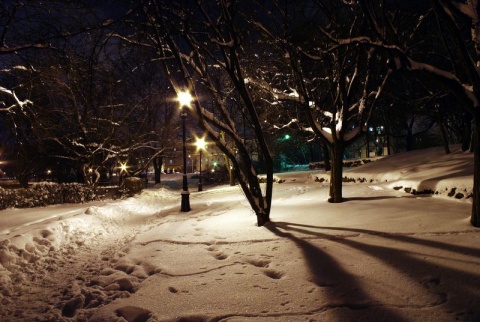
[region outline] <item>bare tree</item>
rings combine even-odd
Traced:
[[[27,1],[5,1],[0,3],[0,60],[2,68],[0,72],[0,112],[11,112],[15,110],[22,110],[33,103],[29,98],[29,85],[21,82],[23,77],[17,78],[16,76],[19,72],[28,73],[34,71],[36,67],[31,59],[38,53],[47,51],[52,56],[62,50],[64,40],[91,29],[90,23],[92,16],[90,10],[81,1],[62,2],[46,0],[41,3],[29,0]],[[71,19],[72,13],[78,19]],[[79,27],[78,21],[83,21]],[[6,79],[10,80],[5,84]]]
[[[165,104],[161,103],[157,75],[147,66],[141,66],[137,64],[135,48],[125,48],[114,39],[109,37],[107,30],[99,30],[81,34],[68,40],[63,55],[53,60],[48,60],[39,66],[35,81],[36,87],[34,91],[36,107],[32,112],[31,123],[38,136],[49,148],[48,153],[58,159],[66,160],[72,164],[77,165],[85,183],[95,188],[100,181],[101,173],[110,172],[121,163],[129,162],[132,175],[141,172],[166,148],[161,142],[162,130],[168,130],[160,126],[160,122],[168,123],[171,113],[162,120],[158,113]]]
[[[242,57],[249,45],[239,29],[243,27],[242,16],[235,14],[242,4],[236,1],[202,2],[192,5],[171,3],[167,1],[152,1],[144,4],[142,15],[144,24],[139,27],[143,37],[137,42],[158,52],[167,76],[177,94],[183,91],[190,91],[194,97],[191,105],[200,125],[223,153],[228,157],[238,182],[257,217],[257,223],[260,227],[269,221],[272,195],[273,177],[272,161],[250,90],[245,81]],[[266,165],[267,181],[264,195],[248,149],[239,126],[238,111],[232,110],[234,105],[241,109],[247,123],[254,133],[256,143]],[[216,80],[219,76],[224,87],[218,87]],[[122,37],[128,41],[135,42],[132,38]]]
[[[321,16],[306,17],[302,16],[287,16],[293,10],[279,6],[278,15],[285,18],[277,20],[283,23],[279,28],[282,32],[271,32],[276,28],[269,28],[259,22],[255,23],[267,36],[271,43],[279,49],[283,57],[284,67],[289,73],[282,72],[283,80],[274,83],[263,75],[249,79],[253,84],[269,92],[276,101],[293,102],[302,107],[302,111],[306,120],[304,128],[319,137],[329,150],[332,163],[329,201],[337,203],[342,201],[342,170],[345,147],[355,141],[366,129],[377,99],[385,86],[390,74],[388,68],[380,68],[378,62],[386,58],[374,48],[357,44],[341,44],[338,40],[339,35],[354,38],[361,28],[362,21],[357,12],[350,12],[345,5],[335,5],[317,1],[319,12],[328,9],[328,15],[323,12]],[[345,28],[341,18],[353,21],[353,25]],[[298,20],[295,26],[285,25],[284,22]],[[297,2],[296,12],[304,13]]]
[[[480,42],[479,5],[477,1],[471,1],[461,2],[449,0],[431,0],[427,3],[422,3],[413,9],[406,4],[396,3],[391,4],[384,0],[374,3],[365,0],[351,1],[354,6],[359,5],[365,14],[373,33],[372,35],[343,40],[349,43],[363,43],[382,48],[391,54],[391,67],[417,72],[427,73],[437,78],[456,95],[464,109],[472,115],[473,121],[474,179],[471,224],[480,228],[480,123],[480,75],[478,69],[480,62]],[[402,13],[407,19],[398,19],[398,15],[393,12]]]
[[[33,126],[34,114],[34,101],[33,97],[43,84],[34,82],[38,75],[37,64],[43,58],[56,56],[62,49],[64,39],[80,32],[78,26],[71,24],[72,19],[66,19],[69,13],[75,12],[76,17],[81,17],[88,12],[78,3],[60,3],[47,0],[41,4],[35,1],[7,1],[0,3],[0,66],[0,112],[4,113],[10,120],[11,129],[5,129],[12,132],[9,154],[16,166],[16,176],[22,185],[26,185],[30,176],[40,170],[45,165],[40,160],[46,159],[46,151]]]

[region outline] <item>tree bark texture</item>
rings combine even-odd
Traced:
[[[342,192],[343,188],[342,187],[343,163],[344,146],[343,142],[337,142],[330,147],[332,163],[330,179],[330,189],[329,202],[336,203],[341,203],[343,199]]]
[[[480,141],[479,143],[480,133],[479,120],[480,114],[478,111],[473,119],[473,128],[474,134],[472,140],[473,140],[474,156],[474,165],[473,188],[473,192],[472,211],[470,220],[472,225],[476,227],[480,227],[480,172],[480,155],[479,157],[480,149]]]
[[[161,169],[163,161],[163,157],[161,156],[157,156],[159,157],[155,157],[153,161],[154,170],[155,184],[157,184],[161,183]]]

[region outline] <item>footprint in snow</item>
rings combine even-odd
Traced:
[[[259,259],[247,259],[246,262],[254,266],[262,268],[268,268],[271,261],[267,259],[257,258]]]
[[[136,322],[145,322],[149,320],[152,315],[150,311],[139,307],[131,306],[126,306],[116,310],[115,312],[118,316],[123,318],[127,321],[131,322],[135,321]]]
[[[281,279],[284,275],[284,273],[271,269],[264,269],[263,271],[264,275],[273,279]]]

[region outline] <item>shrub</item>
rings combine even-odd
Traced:
[[[0,187],[0,210],[3,209],[15,207],[20,208],[26,208],[43,206],[55,204],[68,203],[81,203],[94,200],[96,196],[92,189],[85,185],[76,183],[57,184],[55,183],[36,183],[28,188],[6,189]]]
[[[128,177],[124,179],[122,186],[122,192],[128,196],[132,196],[136,194],[141,192],[145,186],[145,180],[137,177]]]

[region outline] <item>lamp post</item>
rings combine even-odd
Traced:
[[[205,148],[206,144],[206,143],[204,138],[198,138],[196,142],[197,149],[199,149],[199,175],[198,188],[198,192],[203,191],[202,182],[202,150]]]
[[[190,105],[192,98],[191,94],[188,91],[178,92],[178,96],[177,98],[179,102],[181,107],[181,111],[180,115],[182,120],[182,126],[183,160],[183,180],[181,196],[181,212],[187,212],[191,210],[190,205],[188,186],[187,173],[187,165],[186,142],[186,127],[185,122],[187,114],[186,107]]]
[[[124,179],[128,173],[128,169],[127,162],[123,162],[125,163],[120,163],[119,170],[120,168],[119,182],[119,186],[122,186],[123,184]],[[91,168],[90,167],[89,172],[92,173],[93,169]]]

